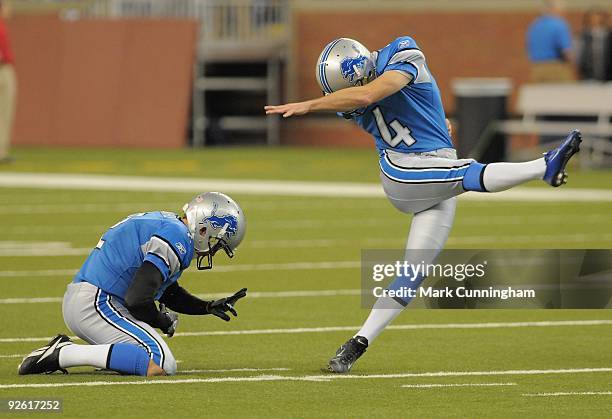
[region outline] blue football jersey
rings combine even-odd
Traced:
[[[431,151],[443,148],[454,148],[445,121],[445,115],[438,87],[426,64],[424,55],[412,38],[407,36],[398,38],[374,54],[377,76],[392,70],[404,72],[412,77],[411,81],[401,90],[361,110],[362,112],[354,118],[358,125],[375,137],[377,148],[381,154],[385,150],[392,150],[406,153]]]
[[[98,244],[92,251],[74,278],[72,282],[87,282],[123,300],[138,268],[146,261],[153,263],[162,274],[164,281],[154,298],[159,299],[167,287],[178,280],[183,271],[190,265],[194,252],[193,240],[186,225],[172,212],[147,212],[131,215],[111,227],[101,238]]]

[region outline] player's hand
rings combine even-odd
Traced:
[[[453,132],[452,125],[449,119],[445,119],[448,132],[449,136],[452,136],[452,130]]]
[[[209,314],[212,314],[226,321],[230,321],[230,316],[226,313],[229,311],[232,315],[236,317],[237,313],[234,307],[237,301],[241,298],[245,297],[247,292],[247,288],[244,288],[232,295],[232,296],[209,302],[207,308]]]
[[[292,116],[298,116],[303,115],[309,112],[311,107],[309,102],[307,101],[305,102],[290,103],[282,105],[268,105],[264,107],[266,115],[277,114],[281,114],[285,118]]]
[[[169,324],[170,325],[161,331],[169,337],[173,336],[178,326],[178,314],[174,312],[169,311],[164,304],[160,304],[160,315],[166,318]]]

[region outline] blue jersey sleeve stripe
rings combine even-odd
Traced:
[[[154,256],[159,260],[170,270],[171,268],[168,262],[161,256],[157,254],[152,252],[149,252],[148,251],[147,256],[150,255]]]
[[[407,62],[399,62],[390,64],[385,67],[384,71],[403,71],[409,73],[412,77],[408,84],[412,84],[418,78],[419,72],[417,67],[413,63]]]
[[[414,50],[422,52],[423,51],[419,48],[413,47],[409,47],[405,48],[399,48],[395,51],[394,55],[398,53],[398,52],[410,50]]]
[[[171,270],[170,265],[167,260],[162,257],[156,253],[150,252],[146,254],[148,255],[146,256],[152,255],[150,256],[155,256],[155,258],[161,261],[168,270]]]
[[[148,262],[154,265],[158,270],[161,274],[164,280],[165,281],[171,277],[172,275],[171,269],[167,267],[167,265],[159,258],[154,256],[150,256],[147,254],[143,261],[144,264],[144,262]]]
[[[412,78],[408,83],[408,85],[410,85],[414,83],[417,79],[419,75],[419,73],[418,69],[414,64],[407,62],[403,64],[405,64],[411,66],[414,70],[415,73]]]

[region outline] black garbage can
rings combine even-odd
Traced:
[[[505,159],[506,140],[504,134],[492,132],[490,125],[492,121],[505,119],[507,114],[507,103],[512,87],[512,80],[505,78],[463,78],[454,80],[452,85],[456,100],[456,108],[457,132],[456,139],[459,158],[473,157],[484,163],[501,161]]]

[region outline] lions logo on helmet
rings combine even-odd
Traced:
[[[323,92],[327,94],[346,88],[358,85],[363,85],[375,78],[375,64],[373,60],[373,56],[367,48],[357,41],[347,38],[340,38],[331,42],[325,47],[320,55],[315,69],[316,73],[316,79]]]
[[[213,202],[213,208],[211,216],[204,218],[204,221],[208,221],[213,228],[218,229],[224,229],[225,235],[229,237],[237,233],[238,225],[238,221],[236,217],[232,215],[228,214],[224,215],[216,215],[218,204]]]
[[[365,65],[367,58],[361,55],[355,58],[349,57],[344,58],[340,63],[341,72],[343,79],[348,79],[349,83],[354,83],[356,75],[360,79],[364,73]]]

